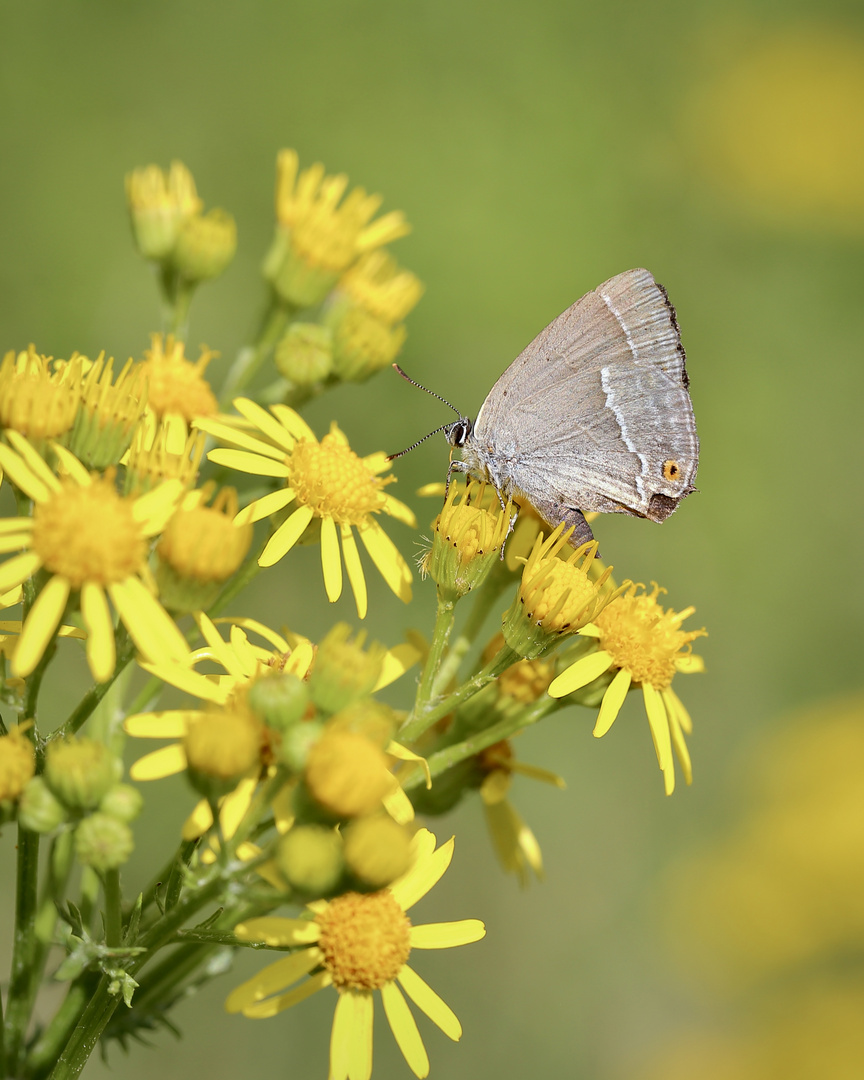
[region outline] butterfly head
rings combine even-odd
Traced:
[[[471,437],[473,429],[473,424],[471,420],[466,417],[461,417],[457,420],[444,428],[446,438],[450,445],[455,448],[460,448],[464,447]]]

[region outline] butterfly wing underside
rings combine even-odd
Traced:
[[[475,449],[500,484],[523,492],[535,505],[555,503],[585,511],[627,512],[662,522],[693,489],[698,459],[698,442],[678,324],[665,292],[646,269],[634,269],[614,277],[580,299],[554,321],[511,364],[491,389],[472,431]]]

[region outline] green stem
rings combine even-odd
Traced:
[[[432,687],[432,697],[440,695],[455,677],[464,658],[476,640],[491,610],[506,584],[510,583],[511,577],[494,573],[487,578],[482,588],[477,591],[466,622],[441,665]]]
[[[426,659],[416,695],[414,710],[415,716],[422,716],[432,695],[433,687],[454,622],[455,601],[443,599],[439,591],[436,616],[430,650]]]
[[[160,886],[166,886],[166,891],[176,870],[180,864],[187,865],[197,846],[198,840],[182,841],[177,850],[171,858],[153,879],[144,891],[142,901],[142,909],[145,910],[155,902]]]
[[[520,659],[519,655],[505,645],[494,658],[476,675],[430,710],[419,716],[411,714],[398,733],[399,742],[409,744],[418,738],[435,723],[476,694],[514,663]]]
[[[106,944],[110,947],[116,948],[122,944],[122,898],[120,886],[120,873],[118,868],[106,870],[103,876],[103,885],[105,901],[105,914]]]
[[[114,671],[107,682],[94,685],[84,696],[65,722],[52,733],[49,741],[68,737],[76,733],[84,724],[108,692],[114,681],[129,663],[134,655],[134,647],[125,631],[121,634],[117,633],[120,639]]]
[[[271,294],[270,301],[253,344],[240,350],[226,377],[220,401],[220,408],[225,412],[233,399],[254,377],[262,366],[281,335],[293,311],[279,302],[275,294]]]
[[[40,1035],[28,1056],[27,1064],[30,1074],[35,1078],[41,1077],[56,1061],[59,1053],[85,1009],[88,993],[87,986],[76,982],[71,986],[67,995],[57,1012]]]
[[[240,592],[254,579],[261,569],[258,560],[270,538],[267,534],[253,553],[248,556],[244,563],[228,582],[222,591],[213,603],[207,610],[206,614],[212,618],[221,613],[234,598]]]
[[[560,703],[555,699],[545,696],[526,709],[517,711],[511,716],[505,717],[484,730],[473,734],[464,740],[447,747],[429,756],[427,762],[432,778],[442,774],[466,759],[530,726],[551,712],[561,707]],[[425,783],[425,773],[419,773],[414,777],[407,780],[404,786],[406,792]]]
[[[34,994],[33,981],[33,963],[37,942],[35,935],[35,923],[38,910],[37,884],[38,874],[39,834],[26,830],[19,826],[18,835],[17,879],[14,943],[5,1022],[5,1050],[8,1075],[18,1077],[21,1051],[29,1022]]]

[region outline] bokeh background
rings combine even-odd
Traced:
[[[254,328],[264,298],[259,266],[270,237],[275,153],[287,145],[385,197],[384,209],[403,208],[415,229],[394,251],[426,284],[401,360],[410,373],[473,415],[498,374],[532,337],[579,295],[621,270],[646,265],[667,287],[680,316],[702,445],[699,490],[664,527],[613,516],[594,527],[620,575],[665,584],[674,607],[696,605],[708,674],[680,679],[679,691],[694,717],[695,784],[665,799],[641,705],[635,700],[601,743],[590,738],[591,715],[569,710],[520,739],[520,757],[562,773],[565,793],[519,781],[513,798],[543,844],[548,880],[524,892],[497,870],[475,799],[432,828],[458,837],[454,867],[417,913],[425,919],[483,917],[487,940],[458,953],[425,955],[418,967],[464,1021],[459,1046],[421,1022],[435,1076],[568,1076],[604,1079],[861,1077],[864,855],[861,507],[864,265],[864,13],[850,0],[622,4],[353,0],[31,3],[0,9],[0,348],[140,357],[160,319],[154,281],[130,244],[122,177],[136,165],[185,161],[207,206],[223,205],[237,217],[241,247],[229,271],[194,301],[190,341],[220,350],[223,369]],[[86,1076],[237,1077],[324,1076],[332,1001],[324,995],[266,1023],[223,1015],[230,976],[178,1010],[184,1040],[157,1033],[152,1047],[89,1064]],[[451,417],[437,402],[387,374],[316,401],[306,414],[321,434],[335,417],[360,452],[395,451]],[[336,616],[352,620],[350,600],[328,607],[312,551],[255,585],[245,608],[316,638]],[[162,780],[158,805],[142,820],[129,887],[149,876],[192,799],[181,785]],[[409,610],[379,592],[367,620],[371,634],[392,644],[411,626],[429,630],[434,592],[427,582]],[[444,474],[448,452],[440,436],[398,463],[399,492],[426,522],[435,511],[411,492]],[[385,1029],[376,1037],[376,1077],[410,1075]],[[57,716],[83,686],[76,668],[56,697]],[[395,539],[409,556],[417,538],[404,528]],[[4,911],[11,905],[11,881],[0,879]]]

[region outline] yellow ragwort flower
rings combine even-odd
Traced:
[[[194,418],[215,415],[218,411],[217,399],[204,376],[207,365],[218,354],[203,347],[199,359],[194,363],[185,356],[183,342],[174,338],[172,334],[164,335],[155,332],[151,337],[151,348],[144,353],[145,359],[141,366],[148,386],[148,405],[160,419],[170,414],[179,415],[189,424]]]
[[[277,164],[276,213],[279,225],[291,231],[291,242],[296,251],[314,266],[342,273],[363,253],[380,247],[406,234],[410,230],[401,211],[391,212],[375,221],[371,221],[383,201],[379,195],[369,195],[361,188],[355,188],[341,201],[349,183],[346,175],[326,176],[324,166],[319,162],[299,173],[299,158],[295,150],[287,149],[279,152]]]
[[[114,380],[113,359],[105,360],[104,351],[87,370],[81,388],[81,404],[75,419],[74,427],[67,441],[68,448],[86,467],[100,470],[119,463],[131,443],[133,434],[147,404],[147,386],[141,366],[136,366],[130,358]]]
[[[91,672],[97,681],[107,681],[115,667],[114,625],[108,602],[109,597],[137,648],[146,660],[159,661],[188,655],[185,639],[154,595],[148,565],[150,538],[162,531],[182,492],[179,482],[169,481],[141,498],[125,498],[117,492],[111,476],[91,475],[68,450],[53,444],[62,470],[59,478],[23,437],[10,430],[5,435],[14,448],[0,444],[0,463],[12,482],[35,502],[33,516],[0,520],[0,552],[23,550],[0,566],[0,593],[21,584],[41,570],[50,575],[25,620],[12,664],[13,674],[24,677],[33,671],[56,632],[72,595],[80,593],[80,609],[87,632],[86,653]]]
[[[413,864],[405,874],[383,890],[369,894],[348,893],[329,901],[317,901],[308,905],[309,919],[263,917],[238,925],[234,933],[244,941],[262,941],[274,946],[293,946],[295,950],[235,989],[226,1000],[226,1010],[254,1018],[268,1018],[307,998],[324,987],[333,986],[338,993],[330,1044],[330,1080],[367,1080],[371,1076],[374,993],[379,990],[391,1030],[410,1068],[418,1078],[428,1076],[429,1060],[415,1020],[402,991],[450,1038],[458,1041],[463,1030],[454,1013],[407,963],[412,949],[448,948],[480,940],[485,934],[484,924],[477,919],[413,926],[405,913],[441,879],[452,858],[454,839],[435,850],[435,836],[422,828],[412,838]]]
[[[75,353],[68,362],[56,362],[37,353],[31,344],[26,352],[7,352],[0,366],[0,426],[13,429],[33,441],[60,438],[72,427],[79,406],[84,358]]]
[[[701,658],[692,654],[692,640],[707,634],[704,629],[686,632],[681,629],[681,623],[694,612],[693,606],[678,612],[663,609],[657,598],[665,591],[655,584],[651,593],[639,592],[642,587],[631,583],[581,634],[598,639],[598,649],[578,660],[554,680],[548,691],[554,697],[562,697],[587,685],[611,669],[617,672],[605,692],[593,733],[597,737],[604,735],[614,722],[631,685],[641,687],[658,762],[663,773],[666,793],[672,794],[675,784],[673,747],[688,783],[692,782],[692,765],[683,735],[692,731],[691,717],[670,685],[676,672],[690,673],[704,670]]]
[[[487,826],[497,858],[506,872],[515,874],[522,886],[527,886],[530,880],[530,869],[539,880],[543,879],[543,867],[540,847],[533,833],[507,798],[514,774],[520,774],[562,789],[566,786],[563,778],[548,770],[518,762],[515,757],[509,740],[504,740],[489,747],[476,756],[476,764],[485,777],[479,787]]]
[[[383,322],[391,326],[402,321],[417,304],[424,291],[423,285],[412,272],[400,269],[396,262],[387,252],[376,250],[363,256],[340,280],[339,291],[345,293],[355,303]]]
[[[184,419],[176,414],[168,414],[159,420],[148,410],[141,418],[133,434],[130,447],[121,460],[125,467],[125,494],[142,494],[165,480],[178,479],[185,488],[193,487],[197,480],[207,438],[202,432],[189,432]]]
[[[324,585],[331,603],[341,596],[343,585],[342,562],[343,557],[360,618],[366,617],[367,605],[366,582],[354,535],[355,528],[374,563],[390,589],[406,603],[411,600],[410,569],[375,517],[381,511],[413,527],[417,523],[411,511],[383,489],[394,478],[381,476],[391,465],[382,452],[361,458],[352,451],[345,436],[334,423],[329,434],[319,442],[305,421],[286,405],[272,405],[269,412],[249,399],[239,398],[233,404],[259,431],[254,436],[218,420],[198,420],[194,426],[238,448],[211,450],[209,460],[237,470],[283,480],[284,487],[250,503],[235,520],[238,525],[260,520],[295,504],[295,508],[273,533],[258,562],[262,567],[276,564],[300,539],[310,526],[319,527]]]
[[[175,245],[178,230],[183,221],[201,211],[202,204],[197,194],[193,177],[182,163],[174,161],[167,173],[155,165],[136,169],[126,176],[126,195],[135,238],[140,251],[146,259],[162,260],[170,255]]]

